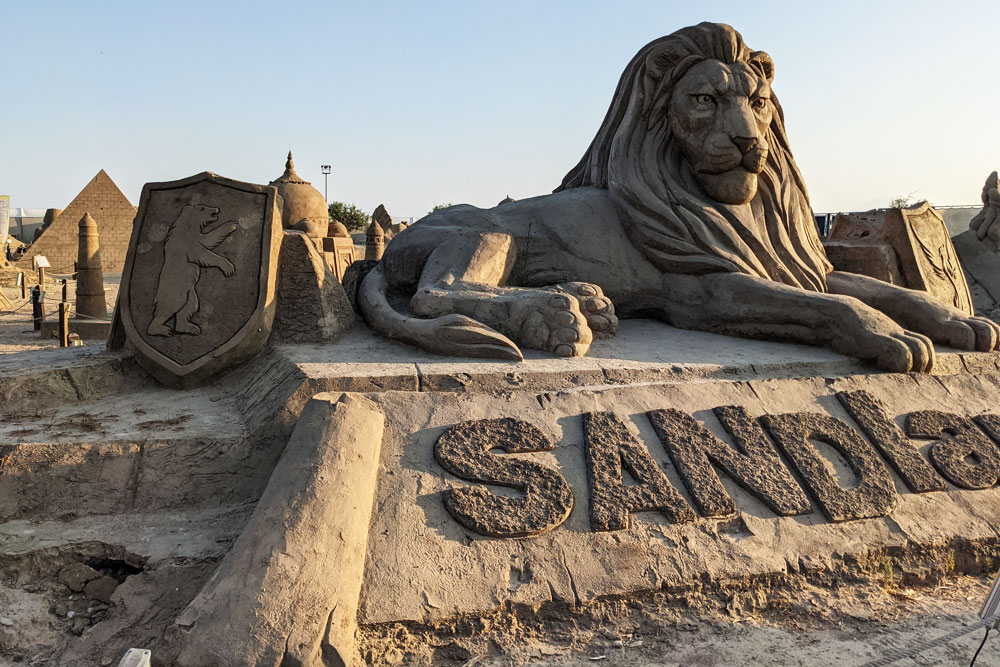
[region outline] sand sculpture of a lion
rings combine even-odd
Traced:
[[[704,23],[675,32],[643,47],[624,70],[605,119],[589,149],[554,193],[485,210],[463,204],[432,214],[399,235],[361,285],[357,303],[370,325],[384,335],[448,355],[521,359],[520,345],[566,356],[585,354],[594,338],[614,335],[619,317],[655,317],[681,328],[826,346],[844,354],[869,359],[890,372],[929,371],[935,358],[932,341],[961,349],[988,351],[997,348],[1000,326],[983,318],[971,317],[927,295],[859,275],[833,271],[819,240],[803,179],[792,158],[780,106],[771,89],[774,67],[767,53],[750,50],[732,27],[719,24]]]

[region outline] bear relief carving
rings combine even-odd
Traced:
[[[227,278],[235,274],[235,266],[230,260],[214,251],[223,241],[236,231],[239,225],[234,221],[218,222],[219,208],[211,206],[189,204],[184,206],[168,230],[163,245],[164,261],[159,275],[153,305],[154,315],[147,329],[147,335],[167,337],[176,334],[199,335],[202,327],[190,320],[200,311],[197,288],[203,269],[216,268]]]

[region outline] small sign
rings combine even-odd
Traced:
[[[49,268],[52,266],[46,256],[38,255],[34,257],[35,268]]]

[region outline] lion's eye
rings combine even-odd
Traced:
[[[767,98],[760,97],[752,101],[752,107],[756,110],[760,111],[766,108]]]
[[[716,103],[716,99],[712,95],[706,94],[698,94],[694,96],[697,103],[701,105],[713,105]]]

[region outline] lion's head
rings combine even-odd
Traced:
[[[804,183],[792,158],[784,128],[782,108],[770,90],[775,68],[768,54],[749,50],[736,30],[723,24],[701,23],[655,41],[640,50],[624,71],[601,129],[578,165],[565,178],[559,190],[585,186],[608,188],[620,209],[631,240],[652,262],[665,272],[695,274],[724,271],[743,272],[814,290],[825,291],[825,277],[831,268],[819,241]]]

